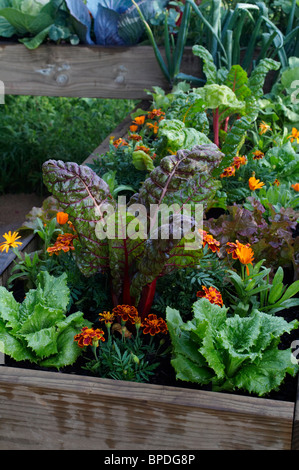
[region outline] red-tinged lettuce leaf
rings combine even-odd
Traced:
[[[115,203],[110,193],[109,186],[90,169],[86,166],[80,166],[75,163],[67,163],[60,161],[49,160],[43,164],[43,174],[44,182],[49,191],[54,195],[63,211],[68,213],[70,221],[72,222],[79,237],[78,253],[76,259],[79,268],[87,277],[109,267],[109,255],[107,239],[100,240],[96,233],[97,224],[105,215],[105,211],[108,205],[114,207]]]

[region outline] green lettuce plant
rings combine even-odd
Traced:
[[[255,309],[246,318],[238,315],[230,316],[227,308],[210,303],[207,299],[203,298],[196,301],[193,305],[193,318],[187,322],[183,322],[179,311],[167,307],[166,318],[172,345],[172,358],[171,363],[175,370],[177,379],[200,384],[211,384],[213,390],[222,391],[231,391],[239,389],[262,396],[266,395],[270,392],[279,388],[287,374],[295,376],[298,371],[298,364],[296,360],[292,362],[292,354],[291,349],[279,349],[281,335],[298,328],[299,324],[297,320],[290,322],[285,321],[282,317],[278,317],[261,312]]]
[[[83,313],[79,311],[66,316],[66,312],[70,297],[66,272],[59,277],[51,276],[45,270],[38,275],[38,287],[28,291],[22,303],[16,301],[12,293],[4,287],[0,286],[0,351],[18,361],[26,360],[44,367],[53,367],[59,369],[67,365],[73,364],[81,354],[81,350],[73,340],[74,336],[85,326],[89,324],[83,317]]]
[[[67,213],[77,232],[79,239],[76,249],[76,261],[83,274],[90,276],[103,271],[110,273],[114,300],[115,304],[124,303],[138,306],[138,310],[144,315],[148,312],[153,300],[157,278],[178,269],[197,265],[202,253],[201,249],[189,249],[185,246],[186,238],[195,225],[194,217],[184,214],[183,209],[186,204],[202,204],[203,210],[208,207],[219,184],[210,174],[224,156],[214,144],[194,146],[191,150],[179,150],[177,154],[164,157],[156,168],[148,176],[138,193],[134,194],[126,205],[117,204],[110,192],[109,186],[89,168],[72,163],[50,160],[43,165],[43,175],[46,186],[51,191],[61,207]],[[157,219],[157,224],[154,231],[149,229],[151,204],[156,204],[156,215],[163,205],[170,206],[177,203],[177,210],[168,221],[169,236],[165,239],[162,235],[166,223]],[[115,230],[115,237],[99,236],[98,225],[99,221],[110,222],[104,215],[108,203],[113,213],[112,225]],[[145,221],[141,222],[135,237],[128,236],[127,228],[135,221],[135,203],[145,208]],[[173,223],[175,221],[188,221],[189,229],[182,227],[180,236],[176,238],[173,233]]]

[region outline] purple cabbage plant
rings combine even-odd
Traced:
[[[131,0],[87,0],[86,4],[81,0],[66,0],[66,4],[73,19],[75,28],[80,39],[89,44],[125,46],[137,44],[145,30],[143,23],[134,4]],[[137,3],[147,21],[148,21],[163,10],[167,4],[169,0],[142,0]],[[94,37],[91,39],[91,31],[93,27]]]

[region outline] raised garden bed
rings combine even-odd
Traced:
[[[0,370],[0,405],[1,409],[0,430],[0,449],[15,450],[52,450],[56,449],[71,450],[75,449],[108,450],[260,450],[299,450],[299,435],[298,394],[295,401],[280,399],[259,398],[240,394],[222,393],[177,386],[136,383],[105,379],[69,373],[19,367],[3,364]],[[107,142],[99,146],[87,161],[91,162],[93,157],[105,151]],[[2,271],[2,283],[6,281],[11,264]],[[126,122],[118,127],[121,135],[125,136]]]
[[[44,370],[7,366],[3,364],[0,368],[0,449],[17,450],[91,449],[96,450],[208,450],[299,450],[299,432],[298,397],[293,401],[259,398],[238,394],[213,392],[186,387],[126,382]],[[148,56],[142,48],[126,49],[129,55],[124,67],[128,67],[124,80],[124,69],[117,68],[125,56],[118,57],[119,50],[86,47],[78,48],[42,47],[33,52],[19,45],[4,45],[2,49],[1,61],[5,64],[5,53],[9,64],[3,67],[3,81],[9,83],[5,93],[21,93],[73,96],[88,96],[145,98],[144,89],[153,85],[165,85],[157,78],[160,72],[155,64],[157,75],[143,77],[131,86],[131,73],[137,76],[135,64],[140,63],[135,56],[139,52],[151,71],[155,65],[149,66]],[[101,65],[96,61],[109,56],[109,73],[102,82]],[[95,75],[87,73],[88,84],[81,72],[89,68],[89,57],[96,56]],[[19,53],[21,47],[25,66],[24,77],[18,77],[21,66]],[[78,64],[75,73],[69,57],[71,49]],[[3,285],[6,281],[8,265],[2,271]],[[66,51],[66,56],[55,55],[58,51]],[[101,145],[92,156],[104,151]],[[116,70],[110,63],[114,58]],[[129,67],[129,56],[133,60]],[[8,81],[8,73],[12,73],[11,77]],[[117,80],[111,81],[112,75]],[[125,132],[126,124],[121,131]]]

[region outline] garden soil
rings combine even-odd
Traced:
[[[14,231],[18,229],[22,225],[25,220],[27,214],[31,211],[32,207],[41,207],[44,197],[33,194],[27,194],[21,193],[19,194],[5,194],[0,197],[0,235],[2,235],[10,230]]]

